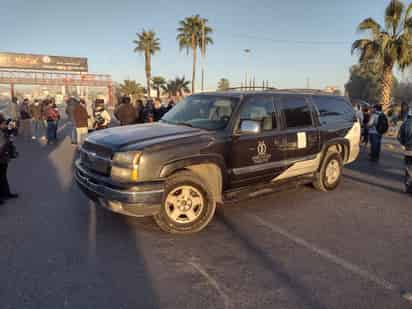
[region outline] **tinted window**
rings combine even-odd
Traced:
[[[312,126],[312,122],[311,111],[309,106],[306,101],[306,98],[302,96],[285,96],[282,100],[282,109],[284,116],[287,129],[288,128],[294,128],[307,127]]]
[[[354,116],[354,112],[352,106],[347,103],[343,98],[335,97],[324,97],[318,96],[320,97],[313,97],[314,102],[319,112],[319,116],[321,124],[328,124],[332,123],[341,122],[352,121]]]
[[[274,107],[272,97],[268,96],[250,96],[247,100],[242,106],[240,113],[240,122],[244,120],[250,120],[257,121],[261,123],[262,131],[268,131],[276,128],[277,126]]]

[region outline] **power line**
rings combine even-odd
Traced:
[[[348,41],[320,41],[298,40],[277,39],[273,39],[275,38],[264,37],[246,34],[235,34],[231,36],[247,38],[257,40],[268,41],[276,43],[296,44],[309,45],[351,45],[352,43]]]

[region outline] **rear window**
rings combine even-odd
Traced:
[[[311,110],[304,96],[286,96],[282,98],[282,111],[284,115],[286,127],[289,128],[303,128],[312,126],[312,121]]]
[[[351,105],[345,101],[345,99],[337,97],[324,97],[318,96],[320,97],[313,97],[314,102],[318,110],[321,124],[325,125],[342,122],[349,122],[353,121],[354,115],[354,111]]]

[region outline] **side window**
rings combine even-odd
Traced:
[[[269,131],[277,128],[276,118],[275,113],[274,105],[271,96],[250,96],[247,100],[242,106],[240,113],[240,123],[245,120],[251,120],[260,122],[261,124],[262,131]]]
[[[307,102],[305,97],[301,96],[284,96],[282,99],[282,103],[281,105],[285,120],[285,124],[287,128],[302,128],[309,127],[313,125],[312,120],[311,110]]]
[[[319,112],[319,116],[321,124],[328,124],[340,122],[348,122],[352,121],[354,116],[354,112],[352,106],[343,99],[338,97],[317,96],[312,98]]]

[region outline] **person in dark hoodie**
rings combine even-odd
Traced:
[[[404,148],[405,173],[405,191],[412,194],[412,178],[411,180],[412,175],[411,170],[412,172],[412,109],[409,109],[406,118],[399,131],[398,136],[398,140]]]
[[[114,112],[115,118],[119,121],[121,126],[129,125],[137,123],[137,116],[136,111],[132,104],[131,105],[131,100],[129,96],[126,96],[122,97],[121,103],[117,106]]]
[[[12,154],[16,152],[13,149],[13,144],[10,139],[10,134],[7,133],[8,126],[5,117],[0,112],[0,204],[3,204],[5,200],[10,199],[18,198],[18,194],[11,193],[7,176],[8,164],[11,159],[16,157]]]

